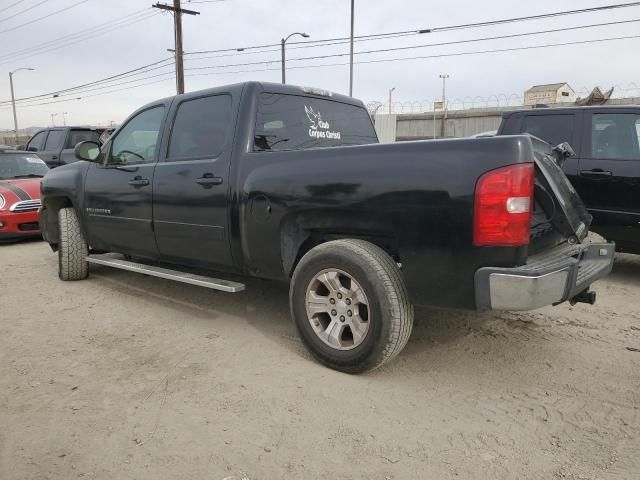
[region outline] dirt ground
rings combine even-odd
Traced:
[[[317,479],[640,479],[640,353],[626,348],[640,348],[640,256],[618,255],[613,275],[597,284],[598,304],[548,308],[528,313],[467,313],[419,309],[411,341],[395,363],[367,375],[349,376],[319,366],[306,352],[289,317],[286,286],[251,279],[244,293],[232,295],[102,267],[92,267],[89,281],[63,283],[56,278],[57,259],[42,241],[0,246],[0,479]]]

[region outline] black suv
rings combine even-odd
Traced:
[[[99,140],[104,128],[79,127],[52,127],[54,128],[44,129],[39,131],[21,148],[33,152],[37,152],[39,157],[51,168],[77,161],[73,151],[75,145],[83,141],[92,141],[99,142]]]
[[[640,106],[596,106],[590,107],[556,108],[541,108],[505,113],[497,135],[507,135],[528,133],[544,140],[552,145],[567,141],[575,151],[576,156],[565,161],[562,168],[593,216],[592,230],[615,242],[618,249],[632,253],[640,253]]]

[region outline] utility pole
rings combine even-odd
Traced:
[[[157,3],[152,7],[163,10],[172,11],[174,18],[174,29],[175,51],[176,85],[176,89],[178,94],[184,93],[184,73],[183,54],[184,56],[182,37],[182,14],[195,15],[199,15],[200,12],[181,8],[181,0],[173,0],[173,6]]]
[[[63,126],[66,126],[66,117],[68,114],[68,112],[64,112],[62,113],[63,119]]]
[[[55,127],[54,117],[58,115],[57,113],[50,113],[51,117],[52,127]]]
[[[443,106],[442,123],[441,128],[441,137],[445,139],[445,127],[447,110],[446,101],[446,80],[451,76],[448,74],[442,74],[438,77],[442,78],[443,84],[442,98]]]
[[[32,68],[20,68],[9,72],[10,85],[11,95],[12,106],[14,121],[14,137],[16,145],[18,140],[18,126],[16,110],[14,91],[13,80],[13,74],[21,70],[26,70],[31,71],[35,70]]]
[[[354,44],[354,0],[351,0],[351,19],[350,42],[350,75],[349,92],[349,96],[353,97],[353,66]]]

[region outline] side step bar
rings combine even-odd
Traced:
[[[85,258],[87,262],[111,267],[180,282],[204,287],[231,293],[235,293],[245,290],[245,285],[240,283],[183,272],[126,260],[120,254],[108,253],[97,255],[90,255]]]

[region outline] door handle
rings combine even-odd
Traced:
[[[219,185],[223,183],[223,179],[221,177],[217,177],[215,176],[211,173],[206,173],[202,175],[204,176],[197,178],[195,182],[206,187],[209,186],[215,185]]]
[[[133,179],[128,181],[128,184],[134,186],[145,186],[150,184],[148,183],[150,183],[148,179],[145,179],[139,176],[138,176]]]
[[[51,158],[53,159],[51,160],[57,160],[58,158],[58,156],[57,155],[53,155]]]
[[[602,169],[593,169],[591,170],[581,170],[580,173],[581,176],[592,176],[597,177],[612,176],[612,172],[610,171],[606,171]]]

